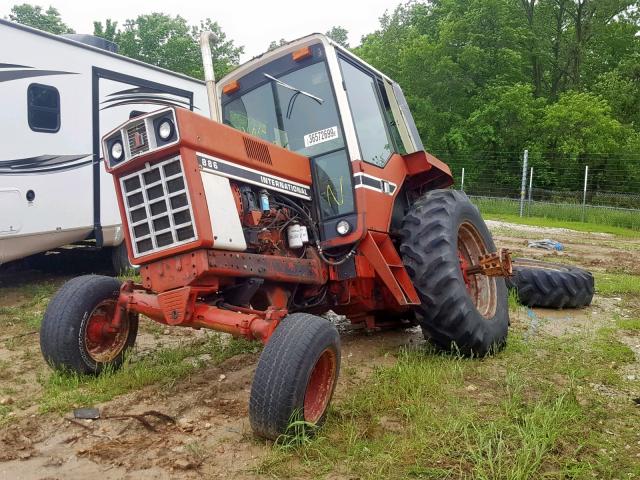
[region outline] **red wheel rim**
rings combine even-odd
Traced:
[[[123,315],[121,324],[119,328],[114,328],[112,321],[116,306],[116,300],[104,300],[95,307],[88,320],[85,331],[85,346],[86,350],[92,359],[98,363],[106,363],[112,361],[121,353],[125,346],[128,338],[130,325],[128,315]]]
[[[492,318],[495,314],[497,306],[497,287],[495,278],[480,274],[470,275],[466,272],[470,267],[474,266],[474,262],[477,263],[480,256],[490,253],[482,237],[476,227],[471,222],[464,222],[459,227],[457,240],[458,246],[458,254],[461,273],[468,292],[476,308],[481,315],[486,318]]]
[[[330,349],[325,349],[316,362],[307,384],[304,401],[304,420],[311,423],[317,423],[325,412],[332,394],[336,375],[337,361],[336,355],[334,351]]]

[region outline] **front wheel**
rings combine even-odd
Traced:
[[[284,318],[275,330],[261,354],[253,381],[250,398],[249,414],[251,426],[256,434],[265,438],[274,439],[285,433],[291,422],[300,420],[318,426],[324,422],[328,406],[337,382],[340,365],[340,341],[338,331],[330,322],[320,317],[304,313],[294,313]]]
[[[110,277],[95,275],[85,275],[73,279],[64,284],[52,299],[47,307],[42,323],[40,334],[41,351],[46,361],[55,369],[64,369],[83,374],[97,374],[106,367],[117,368],[122,364],[126,351],[135,343],[138,327],[138,315],[133,313],[122,315],[121,325],[116,329],[110,324],[117,305],[117,300],[120,290],[120,282]]]
[[[497,251],[491,236],[478,210],[463,192],[452,190],[434,190],[426,194],[411,207],[402,224],[402,239],[400,250],[404,263],[422,302],[416,309],[424,335],[438,347],[444,349],[454,348],[467,355],[482,356],[502,346],[506,340],[509,322],[507,290],[504,279],[466,273],[468,268],[478,263],[479,256]]]

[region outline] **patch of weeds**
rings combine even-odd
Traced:
[[[205,446],[198,442],[193,442],[185,445],[185,449],[188,454],[196,465],[201,465],[209,455],[209,450]]]
[[[45,390],[39,404],[41,412],[65,412],[73,408],[93,405],[107,401],[119,395],[153,384],[158,384],[169,387],[179,379],[194,371],[197,367],[194,362],[184,361],[191,357],[207,354],[211,356],[210,364],[217,364],[237,354],[256,351],[256,344],[242,339],[232,339],[228,341],[219,334],[213,334],[203,341],[180,346],[161,349],[134,362],[129,355],[120,369],[107,368],[96,376],[81,375],[73,372],[63,371],[54,371],[47,377],[39,378]]]
[[[635,422],[638,414],[630,404],[617,404],[592,389],[592,382],[600,382],[603,375],[619,375],[611,365],[630,361],[629,351],[615,339],[613,331],[605,329],[599,332],[558,338],[538,337],[526,342],[521,332],[513,332],[505,349],[495,356],[472,360],[418,348],[400,350],[395,365],[376,368],[370,377],[361,381],[341,401],[335,402],[320,435],[295,444],[295,448],[283,448],[276,444],[259,468],[259,473],[280,477],[321,477],[335,471],[344,477],[371,478],[467,478],[490,479],[569,478],[609,478],[614,471],[617,478],[634,478],[637,469],[630,454],[624,459],[610,453],[626,451],[625,444],[636,445]]]
[[[616,322],[617,327],[624,330],[635,331],[640,331],[640,319],[626,319],[618,318]]]
[[[631,295],[640,295],[640,276],[626,273],[603,273],[595,272],[595,281],[596,293],[607,296],[628,294]]]
[[[517,290],[514,288],[509,290],[508,295],[508,307],[510,311],[515,311],[519,310],[524,307],[523,306],[520,302]]]
[[[0,360],[0,380],[5,380],[10,379],[13,375],[13,373],[11,369],[11,363],[7,360]]]
[[[117,276],[117,279],[123,282],[131,280],[136,283],[141,283],[141,278],[139,269],[132,267],[126,269]]]
[[[0,307],[0,325],[17,325],[23,327],[35,329],[39,328],[46,307],[51,297],[59,286],[55,284],[46,282],[38,284],[29,284],[21,288],[21,295],[28,299],[22,302],[17,305]]]
[[[291,416],[286,431],[277,438],[275,444],[276,448],[286,451],[298,449],[310,445],[313,437],[318,432],[318,427],[313,423],[305,421],[301,411],[294,411]]]

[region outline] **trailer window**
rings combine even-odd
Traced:
[[[34,131],[39,132],[56,133],[60,128],[60,96],[58,91],[55,87],[39,84],[31,84],[28,88],[27,96],[28,104],[28,120],[30,128]]]

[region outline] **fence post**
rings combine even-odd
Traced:
[[[585,222],[586,199],[587,190],[588,174],[588,165],[586,165],[585,168],[584,181],[583,194],[582,215],[582,222]]]
[[[530,168],[529,181],[528,202],[528,206],[527,215],[530,216],[531,214],[532,191],[533,169],[533,167]]]
[[[526,189],[527,166],[528,160],[528,150],[525,149],[524,152],[523,164],[522,177],[521,185],[520,200],[520,209],[519,216],[522,217],[523,215],[524,204]]]
[[[465,173],[465,169],[466,168],[462,167],[461,182],[461,191],[464,191],[464,187]]]

